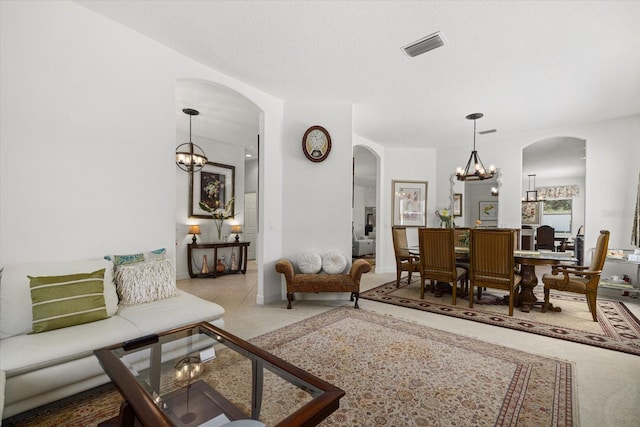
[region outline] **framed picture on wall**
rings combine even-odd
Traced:
[[[208,162],[200,172],[190,173],[189,204],[189,217],[200,218],[213,219],[211,214],[201,209],[198,202],[202,202],[213,208],[225,208],[226,204],[235,197],[235,166],[226,165],[212,162]],[[231,217],[235,216],[235,206],[231,205]]]
[[[481,221],[490,220],[498,220],[498,201],[480,201],[479,204],[479,218]]]
[[[401,225],[415,227],[426,227],[427,195],[428,182],[424,181],[406,181],[392,180],[392,225],[395,226]]]
[[[521,221],[523,225],[536,225],[540,224],[540,202],[532,202],[522,201],[522,208]]]
[[[461,217],[462,215],[462,194],[460,193],[454,193],[453,198],[453,216],[456,217]]]

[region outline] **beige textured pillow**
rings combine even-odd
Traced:
[[[117,290],[121,306],[129,306],[142,304],[168,298],[176,295],[175,268],[172,260],[165,259],[156,261],[128,264],[119,266],[115,274],[115,278]]]

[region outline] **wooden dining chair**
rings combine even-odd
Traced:
[[[396,264],[397,277],[396,286],[398,288],[400,284],[401,274],[404,270],[408,272],[408,284],[411,284],[412,273],[420,271],[419,256],[410,254],[408,249],[408,244],[406,230],[406,226],[392,226],[392,234]]]
[[[596,304],[598,287],[607,252],[610,233],[608,230],[601,230],[596,245],[591,264],[590,266],[571,266],[561,265],[552,267],[552,273],[543,275],[542,281],[544,284],[544,302],[541,311],[546,312],[550,305],[549,301],[551,289],[555,290],[581,294],[585,295],[589,309],[592,315],[593,321],[597,323],[597,308]]]
[[[550,250],[555,251],[555,230],[552,226],[544,225],[537,228],[536,233],[536,250]]]
[[[452,284],[452,304],[456,306],[457,285],[458,281],[464,287],[467,277],[466,270],[456,266],[455,241],[455,236],[454,229],[450,228],[420,228],[418,231],[419,241],[421,286],[420,293],[420,298],[424,299],[425,280],[430,279],[432,290],[437,282],[445,282]]]
[[[509,291],[509,316],[513,315],[515,296],[522,278],[514,270],[514,229],[472,229],[471,233],[470,250],[470,283],[469,308],[473,308],[474,288],[478,287],[500,289]]]

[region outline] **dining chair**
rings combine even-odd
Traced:
[[[401,273],[404,271],[408,272],[408,283],[411,283],[412,273],[420,271],[419,256],[409,254],[406,230],[406,226],[392,226],[392,234],[396,264],[397,277],[396,286],[398,288],[400,284]]]
[[[607,252],[610,233],[608,230],[601,230],[597,240],[595,249],[590,266],[573,266],[561,265],[552,267],[552,273],[544,274],[542,280],[544,284],[544,302],[542,308],[543,313],[547,311],[550,305],[549,300],[551,290],[562,291],[581,294],[586,296],[588,307],[592,315],[593,321],[597,323],[597,308],[596,304],[598,287]]]
[[[458,281],[464,287],[467,277],[466,269],[456,266],[456,261],[455,246],[456,246],[454,229],[450,228],[420,228],[418,231],[420,258],[420,271],[421,279],[420,298],[424,299],[425,280],[430,279],[432,290],[437,282],[445,282],[452,284],[452,304],[456,306],[457,286]]]
[[[470,236],[470,232],[471,228],[467,227],[454,227],[454,243],[456,247],[469,247]],[[467,275],[467,279],[465,282],[465,287],[464,291],[468,293],[468,282],[470,266],[469,261],[469,253],[462,253],[456,252],[456,266],[465,269]]]
[[[552,226],[544,225],[537,228],[536,233],[536,250],[540,250],[542,249],[555,251],[555,230]]]
[[[473,309],[474,287],[501,289],[509,292],[509,316],[513,316],[513,311],[515,296],[523,277],[514,272],[514,229],[472,229],[471,233],[470,250],[470,284],[469,307]]]

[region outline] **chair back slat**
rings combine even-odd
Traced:
[[[513,280],[514,270],[514,231],[506,229],[475,229],[471,231],[470,253],[471,271],[472,277],[482,282],[503,283],[509,283]]]
[[[410,256],[408,249],[407,250],[408,244],[406,230],[406,226],[392,226],[392,233],[394,249],[396,258],[406,258]]]
[[[536,235],[536,247],[538,250],[543,249],[550,250],[554,250],[555,246],[554,242],[555,236],[555,230],[552,226],[544,225],[537,228]]]
[[[608,248],[608,244],[610,233],[608,230],[601,230],[597,240],[595,249],[593,255],[591,264],[588,270],[594,271],[598,271],[602,270],[605,261]]]
[[[422,269],[423,279],[437,280],[450,282],[456,279],[456,271],[454,243],[454,231],[450,228],[421,228],[418,230],[419,236],[420,260]]]

